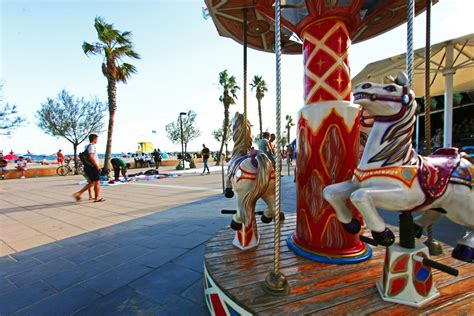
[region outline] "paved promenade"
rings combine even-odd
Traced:
[[[210,176],[186,173],[178,177],[101,187],[106,202],[97,203],[87,201],[87,193],[83,196],[84,200],[79,203],[73,201],[72,193],[81,187],[77,184],[84,179],[80,176],[53,177],[0,181],[0,240],[1,244],[0,271],[0,315],[67,315],[71,314],[88,315],[179,315],[185,311],[191,315],[207,315],[203,294],[202,280],[204,244],[215,232],[228,224],[231,217],[220,215],[220,209],[235,209],[235,199],[225,199],[222,194],[220,172],[215,167]],[[294,190],[292,178],[284,176],[290,191]],[[294,195],[282,206],[293,209]]]
[[[73,202],[72,193],[80,188],[81,176],[55,177],[0,181],[0,315],[183,315],[207,315],[203,294],[202,278],[204,244],[215,232],[228,224],[231,218],[220,214],[221,209],[235,209],[235,199],[225,199],[222,194],[220,172],[216,168],[210,176],[204,176],[194,173],[186,173],[179,177],[102,187],[102,195],[107,201],[99,203],[84,200],[79,203]],[[292,177],[284,176],[282,180],[282,209],[286,212],[295,212],[295,188]],[[443,222],[434,228],[441,239],[452,244],[462,231],[457,227]],[[397,214],[383,214],[390,223],[395,223]],[[257,209],[263,209],[264,205],[258,204]],[[438,233],[441,224],[445,230]]]

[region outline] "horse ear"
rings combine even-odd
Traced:
[[[399,85],[406,86],[408,83],[408,78],[406,74],[407,73],[402,72],[398,72],[397,77],[395,80],[395,83]]]
[[[393,76],[389,75],[385,77],[384,78],[383,83],[386,84],[394,83],[395,82],[395,78],[394,80]]]

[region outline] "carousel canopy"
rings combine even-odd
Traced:
[[[283,53],[292,54],[302,54],[301,42],[298,37],[306,26],[314,22],[329,18],[343,19],[350,32],[352,42],[357,43],[387,31],[405,22],[407,18],[407,0],[281,0],[282,46]],[[248,24],[247,41],[249,47],[268,52],[273,52],[274,42],[274,0],[205,0],[210,15],[220,35],[232,39],[243,44],[243,9],[248,9],[247,26]],[[415,6],[416,15],[420,13],[426,8],[426,0],[417,0]],[[434,4],[439,0],[433,0]]]
[[[453,73],[454,81],[453,92],[462,92],[474,90],[474,34],[470,34],[465,36],[438,43],[431,46],[430,70],[431,78],[430,95],[442,95],[445,91],[444,74]],[[383,82],[384,78],[389,75],[396,76],[398,71],[406,71],[406,54],[401,54],[368,64],[365,68],[352,79],[353,86],[361,83],[365,81],[379,82]],[[424,81],[425,65],[425,48],[415,50],[414,73],[414,89],[417,97],[423,96],[425,87]],[[452,67],[446,66],[446,51],[452,47],[453,51],[453,63]]]

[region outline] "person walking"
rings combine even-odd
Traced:
[[[59,150],[56,155],[57,155],[57,161],[59,166],[62,166],[64,161],[64,154],[63,154],[61,149],[59,149]]]
[[[93,188],[95,193],[94,202],[102,202],[106,200],[100,197],[100,170],[99,161],[97,153],[96,146],[98,138],[98,135],[94,134],[89,134],[89,144],[85,147],[85,151],[79,155],[84,165],[84,171],[87,176],[90,180],[90,183],[88,183],[80,190],[73,195],[76,201],[80,201],[82,193],[86,191],[91,188]]]
[[[125,163],[122,159],[118,158],[113,158],[112,160],[111,158],[111,163],[114,170],[114,175],[115,181],[119,181],[119,177],[120,171],[125,180],[127,177],[127,169],[130,168],[131,165],[129,163]]]
[[[202,144],[203,148],[201,152],[201,154],[203,158],[204,167],[202,175],[204,175],[207,168],[207,172],[208,176],[210,174],[210,170],[208,165],[208,161],[210,156],[210,152],[209,148],[207,148],[205,144]]]
[[[160,149],[158,148],[159,149],[155,149],[152,154],[154,160],[155,166],[156,169],[158,170],[161,164],[162,159],[162,155]]]

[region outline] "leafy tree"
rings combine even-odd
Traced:
[[[61,90],[55,99],[48,98],[47,101],[41,104],[41,108],[36,112],[37,124],[45,133],[54,137],[61,137],[66,139],[73,145],[75,166],[76,175],[77,173],[77,164],[76,160],[77,154],[77,147],[92,133],[100,133],[103,129],[104,125],[103,120],[106,108],[105,104],[96,99],[92,100],[87,100],[75,97],[65,90]]]
[[[184,150],[187,153],[187,146],[189,142],[201,135],[201,131],[196,125],[196,121],[197,113],[191,110],[189,110],[186,116],[182,117],[183,136]],[[175,144],[181,144],[181,133],[180,118],[177,118],[176,122],[172,122],[166,125],[165,129],[167,133],[167,137]]]
[[[251,84],[252,90],[252,92],[254,88],[256,91],[256,96],[258,104],[259,125],[260,137],[261,139],[262,137],[262,118],[261,105],[261,101],[265,95],[265,92],[268,91],[266,83],[262,78],[262,76],[256,75],[255,75]]]
[[[10,135],[15,129],[19,127],[25,122],[25,118],[19,115],[17,109],[16,105],[9,104],[7,103],[3,104],[3,100],[1,98],[0,101],[0,135]],[[3,85],[0,83],[0,92],[3,88]]]
[[[222,127],[212,131],[212,135],[217,140],[215,141],[222,142],[224,132]],[[232,139],[232,130],[230,126],[231,125],[229,121],[228,132],[226,139],[224,141],[226,156],[228,153],[228,145],[229,143]]]
[[[136,73],[136,67],[131,64],[123,62],[124,58],[140,59],[139,54],[134,51],[131,39],[132,33],[128,31],[121,32],[113,27],[113,24],[106,23],[102,17],[95,17],[94,26],[98,35],[99,42],[89,43],[83,41],[82,48],[86,56],[95,55],[103,55],[104,57],[102,64],[102,74],[106,77],[107,81],[108,104],[109,116],[108,130],[106,150],[104,163],[104,167],[108,166],[111,158],[112,140],[115,113],[117,108],[116,95],[116,86],[118,82],[126,83],[132,74]]]
[[[288,144],[291,143],[291,139],[290,135],[291,127],[294,126],[295,126],[295,124],[293,120],[292,116],[288,115],[286,115],[286,124],[285,126],[287,130],[287,142]]]
[[[220,148],[217,159],[216,165],[219,165],[221,160],[221,154],[224,147],[225,140],[227,140],[230,121],[229,120],[229,108],[231,104],[235,104],[235,99],[237,99],[236,92],[241,88],[237,85],[235,76],[229,76],[226,69],[219,73],[219,83],[222,89],[222,94],[219,98],[220,102],[222,102],[224,106],[224,114],[223,131],[223,135]]]
[[[17,109],[16,105],[12,105],[7,103],[0,107],[0,135],[10,135],[15,129],[19,127],[25,122],[25,118],[19,115]]]

